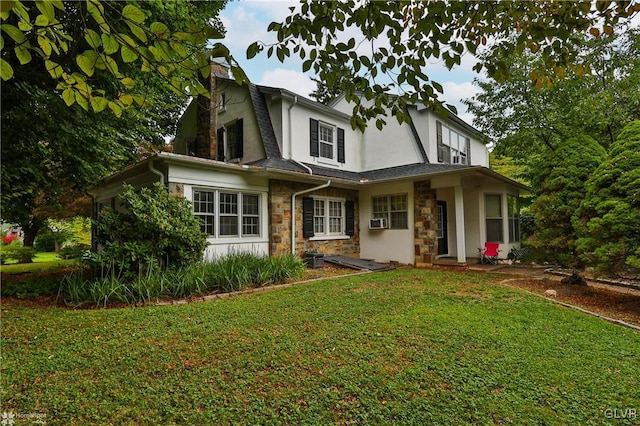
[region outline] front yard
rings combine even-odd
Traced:
[[[171,306],[99,310],[77,310],[4,304],[2,308],[2,411],[13,415],[17,425],[30,415],[51,424],[257,424],[391,424],[633,424],[640,419],[640,333],[551,303],[515,289],[496,285],[504,276],[408,269],[336,279],[210,302]]]

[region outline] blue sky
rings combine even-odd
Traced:
[[[220,17],[227,31],[224,43],[231,51],[253,83],[285,88],[300,95],[307,96],[316,86],[310,79],[312,73],[302,73],[301,60],[297,57],[288,58],[282,64],[275,58],[267,58],[266,53],[262,53],[250,60],[246,60],[246,49],[252,42],[260,40],[267,44],[275,42],[275,36],[267,32],[268,24],[273,21],[282,21],[290,14],[289,7],[298,5],[298,1],[269,1],[248,0],[244,1],[230,1]],[[430,63],[426,70],[426,75],[444,86],[443,100],[456,106],[460,117],[471,124],[472,116],[466,113],[466,108],[460,103],[461,99],[469,98],[478,92],[478,88],[472,85],[472,80],[479,75],[471,70],[476,60],[468,54],[463,60],[461,66],[449,72],[442,63]]]

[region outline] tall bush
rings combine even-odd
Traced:
[[[602,273],[620,273],[629,272],[633,274],[640,274],[640,121],[636,120],[627,125],[619,135],[616,141],[611,145],[608,157],[595,171],[586,184],[587,192],[584,200],[574,216],[574,224],[578,231],[577,247],[582,259]]]
[[[117,210],[106,208],[100,212],[97,222],[97,241],[104,246],[101,255],[102,262],[109,262],[123,269],[141,269],[152,263],[164,267],[171,265],[181,266],[202,260],[204,250],[207,244],[205,234],[201,231],[199,219],[193,215],[190,202],[184,198],[172,196],[163,185],[157,183],[152,186],[136,189],[127,184],[119,197],[121,209]]]
[[[545,260],[559,263],[563,265],[574,265],[578,259],[576,252],[576,244],[577,234],[572,223],[572,216],[579,207],[586,194],[585,183],[592,173],[606,158],[606,150],[591,137],[585,135],[568,139],[555,150],[546,155],[535,170],[532,181],[537,197],[531,207],[535,222],[535,229],[533,237],[528,242]]]

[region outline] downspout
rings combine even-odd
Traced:
[[[289,129],[288,146],[288,158],[292,160],[292,148],[293,144],[292,139],[292,128],[291,111],[293,108],[298,102],[298,96],[296,95],[295,94],[293,103],[288,107],[288,125]]]
[[[297,196],[311,192],[329,187],[331,183],[329,179],[326,183],[309,189],[297,192],[292,194],[291,205],[291,251],[292,255],[295,255],[296,231],[296,226],[295,201]]]
[[[161,185],[165,186],[165,178],[163,173],[157,169],[155,169],[153,165],[154,159],[151,159],[148,164],[149,166],[149,171],[159,176]]]

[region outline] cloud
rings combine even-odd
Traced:
[[[444,91],[444,93],[439,97],[447,103],[454,105],[457,109],[458,113],[457,115],[466,122],[470,124],[473,122],[473,115],[467,112],[467,108],[462,102],[463,99],[467,99],[472,97],[480,92],[479,88],[470,82],[465,82],[459,83],[450,81],[442,84]]]
[[[286,89],[290,91],[305,97],[309,97],[309,94],[316,89],[316,83],[311,80],[308,76],[301,72],[293,70],[281,68],[275,68],[275,69],[264,72],[258,84]]]

